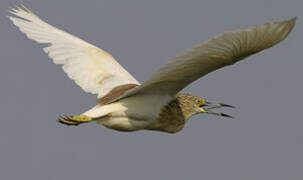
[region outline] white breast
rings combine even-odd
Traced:
[[[131,117],[140,120],[154,120],[159,114],[163,105],[167,104],[171,99],[171,97],[169,96],[148,95],[147,95],[143,94],[145,95],[138,95],[127,98],[112,104],[114,107],[116,103],[122,106],[118,111],[111,113],[112,116],[122,116]]]
[[[96,106],[83,114],[98,119],[97,122],[109,128],[110,128],[122,131],[131,131],[136,130],[143,129],[150,124],[154,122],[159,115],[161,108],[171,100],[170,96],[145,95],[144,95],[137,95],[130,97],[126,98],[114,103],[106,105],[101,106],[100,104]]]
[[[171,99],[171,97],[167,95],[168,96],[146,95],[136,95],[121,100],[117,102],[111,104],[105,105],[97,105],[93,108],[83,114],[94,118],[102,117],[108,115],[109,113],[111,117],[131,117],[140,120],[151,120],[156,118],[159,114],[163,105],[167,104]]]

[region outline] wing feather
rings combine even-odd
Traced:
[[[205,75],[220,68],[233,64],[251,55],[273,46],[285,39],[294,27],[296,18],[285,21],[264,24],[259,26],[255,26],[248,29],[226,32],[202,43],[202,44],[196,46],[184,53],[168,61],[168,63],[156,71],[149,80],[145,82],[140,86],[129,91],[120,98],[130,96],[139,93],[150,93],[167,94],[173,96],[192,82]]]
[[[46,45],[48,46],[43,49],[53,61],[56,64],[62,65],[63,71],[85,91],[94,94],[98,94],[98,98],[102,98],[104,96],[114,88],[121,85],[130,84],[139,84],[111,55],[101,49],[86,42],[70,34],[56,28],[43,21],[26,7],[21,4],[22,7],[11,8],[9,12],[17,17],[8,16],[9,18],[28,38],[40,43],[48,44]]]

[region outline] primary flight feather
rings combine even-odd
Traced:
[[[101,97],[108,93],[111,89],[119,85],[127,84],[131,83],[140,84],[108,53],[74,36],[52,26],[43,21],[23,5],[22,4],[23,9],[18,7],[9,11],[18,17],[9,17],[12,21],[28,38],[40,43],[48,44],[48,46],[43,49],[53,61],[56,64],[64,65],[62,67],[65,73],[73,80],[86,92],[97,94]]]
[[[201,113],[206,113],[226,117],[231,117],[229,115],[211,110],[215,108],[226,107],[234,107],[229,105],[221,103],[211,103],[197,96],[178,93],[184,88],[192,82],[209,73],[225,66],[231,65],[251,55],[271,47],[285,39],[289,35],[295,24],[296,18],[284,21],[264,24],[246,29],[226,32],[202,43],[196,46],[184,53],[168,61],[168,63],[159,69],[152,75],[150,79],[141,84],[119,64],[109,53],[74,36],[52,26],[43,21],[22,4],[21,7],[11,8],[9,12],[16,16],[9,16],[9,18],[28,38],[40,43],[48,44],[43,50],[47,53],[54,63],[62,65],[64,72],[81,87],[84,91],[98,95],[99,102],[96,106],[79,116],[60,116],[59,122],[69,125],[77,125],[94,121],[108,128],[122,131],[151,130],[161,131],[171,133],[176,133],[182,129],[189,118],[193,115]]]

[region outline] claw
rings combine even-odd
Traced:
[[[68,120],[68,118],[60,115],[58,121],[60,123],[67,125],[72,125],[76,126],[80,124],[80,123],[75,122],[71,121]]]
[[[59,115],[59,117],[58,121],[63,124],[70,125],[78,125],[82,123],[86,123],[91,121],[94,119],[92,118],[84,115],[76,116],[65,116]]]

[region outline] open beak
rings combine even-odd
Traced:
[[[236,108],[234,106],[222,103],[218,103],[206,102],[201,108],[202,112],[210,114],[212,114],[224,117],[232,118],[234,117],[227,114],[219,112],[217,112],[210,109],[212,109],[224,107],[232,108]]]

